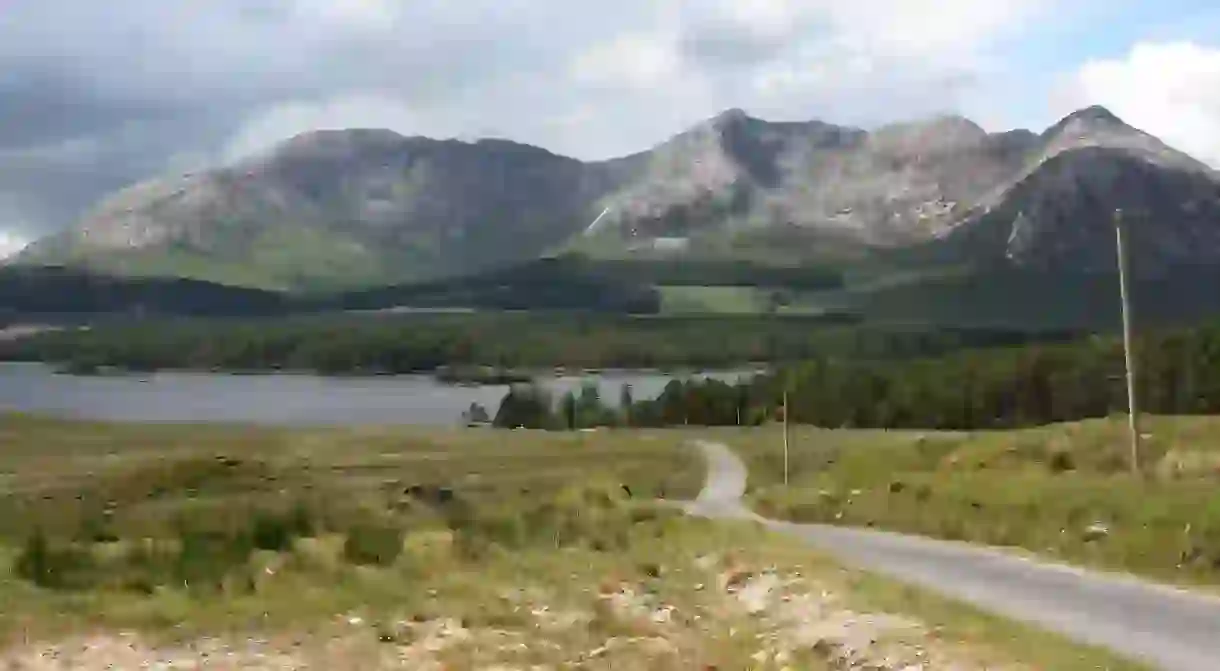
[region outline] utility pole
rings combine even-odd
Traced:
[[[789,406],[788,401],[789,395],[786,387],[783,393],[783,481],[786,488],[789,483]]]
[[[1126,226],[1121,208],[1114,213],[1119,275],[1124,356],[1128,404],[1128,425],[1130,437],[1130,466],[1134,474],[1140,473],[1140,435],[1138,427],[1138,406],[1136,390],[1136,373],[1132,345],[1132,317],[1130,303],[1128,256],[1126,246]]]

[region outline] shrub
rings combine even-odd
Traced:
[[[14,565],[14,572],[20,577],[40,585],[44,584],[51,572],[49,543],[40,528],[29,535],[23,548]]]
[[[292,520],[288,517],[265,513],[259,513],[253,520],[251,532],[252,545],[255,549],[280,552],[290,548],[295,534],[291,526]]]
[[[291,531],[294,536],[308,538],[314,537],[317,533],[318,529],[311,510],[303,504],[298,503],[293,509],[289,516],[289,526]]]
[[[348,562],[359,565],[367,565],[388,566],[393,564],[401,553],[403,548],[403,530],[391,524],[383,523],[363,523],[355,526],[349,530],[344,546],[344,557]]]
[[[94,585],[99,576],[93,556],[86,548],[73,544],[62,546],[56,546],[51,543],[41,530],[35,530],[28,538],[13,567],[14,573],[19,577],[29,581],[40,587],[52,589],[86,589]]]
[[[553,403],[549,393],[542,388],[534,385],[520,385],[512,387],[503,400],[493,420],[493,426],[499,428],[513,428],[522,427],[530,429],[551,429],[556,423],[553,411]]]
[[[244,533],[236,533],[183,529],[180,533],[181,547],[175,567],[175,577],[189,588],[218,588],[222,586],[226,577],[237,567],[246,565],[254,548],[249,535]]]
[[[1061,473],[1075,470],[1076,466],[1072,453],[1066,450],[1057,450],[1052,453],[1049,463],[1050,470],[1054,473]]]
[[[470,530],[490,541],[508,548],[519,548],[526,544],[529,539],[529,529],[525,520],[522,515],[515,511],[509,510],[503,510],[486,514],[478,517],[474,523],[474,528]]]
[[[108,520],[100,516],[90,515],[83,520],[76,539],[84,543],[114,543],[121,540],[113,530]]]
[[[279,552],[289,550],[292,546],[294,539],[300,537],[313,537],[316,532],[316,526],[310,511],[304,504],[297,504],[289,513],[261,511],[254,516],[250,531],[253,547],[257,549]]]

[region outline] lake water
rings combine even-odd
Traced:
[[[278,424],[382,424],[455,425],[473,401],[484,406],[493,416],[509,387],[497,385],[474,387],[445,385],[423,375],[361,378],[335,378],[296,374],[238,375],[168,372],[137,376],[74,376],[59,374],[40,364],[0,364],[0,411],[17,411],[74,418],[142,422],[182,421]],[[655,398],[669,381],[676,378],[715,377],[731,382],[754,374],[746,371],[678,375],[643,371],[611,371],[582,377],[542,377],[539,381],[557,395],[579,387],[585,381],[597,382],[603,401],[616,404],[623,384],[631,384],[635,399]]]

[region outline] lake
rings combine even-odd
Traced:
[[[300,374],[237,375],[184,372],[162,372],[144,375],[78,376],[59,374],[40,364],[0,364],[0,412],[15,411],[84,419],[142,422],[226,422],[305,425],[312,424],[378,424],[455,425],[472,402],[482,404],[493,416],[509,387],[500,385],[472,387],[442,384],[427,375],[334,378]],[[670,380],[711,376],[731,382],[754,375],[754,371],[678,374],[644,371],[606,371],[594,375],[539,378],[539,382],[557,395],[579,388],[583,382],[597,382],[602,399],[616,404],[623,384],[631,384],[635,399],[656,398]]]

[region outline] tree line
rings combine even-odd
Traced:
[[[249,371],[260,370],[305,370],[328,374],[389,374],[431,371],[443,366],[488,366],[500,369],[532,369],[559,366],[594,368],[721,367],[756,362],[798,361],[823,356],[853,359],[886,360],[936,355],[967,347],[1067,340],[1066,333],[1025,333],[1005,330],[837,325],[815,317],[714,316],[654,318],[574,313],[434,313],[395,316],[349,315],[239,320],[167,319],[147,320],[46,333],[17,341],[0,342],[0,359],[48,362],[80,371],[109,367],[143,371],[165,369]]]
[[[712,378],[687,380],[672,380],[657,398],[636,400],[630,384],[622,386],[617,403],[612,404],[602,399],[597,384],[586,384],[577,392],[567,392],[557,398],[542,387],[535,385],[515,385],[502,401],[491,423],[496,428],[519,428],[558,430],[574,430],[599,427],[660,427],[680,425],[756,425],[767,419],[761,405],[753,404],[750,384],[743,382],[732,384]],[[487,416],[482,409],[474,406],[465,414],[468,420]]]
[[[949,430],[1005,429],[1098,417],[1127,410],[1122,345],[1118,338],[1093,336],[1067,343],[968,349],[936,357],[884,361],[822,356],[756,379],[748,385],[734,386],[715,381],[674,383],[660,398],[632,409],[645,425],[658,418],[661,424],[746,424],[777,416],[787,390],[791,422],[828,427],[885,428],[919,428]],[[1149,334],[1136,342],[1137,390],[1143,411],[1159,414],[1220,414],[1220,327],[1213,327]]]
[[[133,316],[146,315],[251,316],[284,314],[291,308],[285,296],[277,293],[177,278],[118,278],[82,270],[59,267],[30,267],[14,265],[0,268],[0,320],[19,321],[22,316],[44,322],[75,315],[102,313]]]

